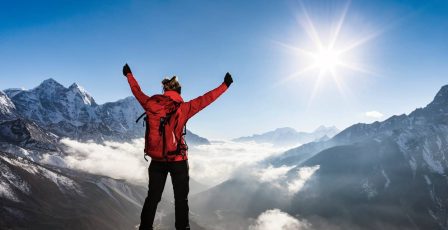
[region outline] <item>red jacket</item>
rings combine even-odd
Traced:
[[[182,136],[183,128],[189,119],[214,101],[227,90],[226,84],[222,83],[221,85],[205,94],[187,102],[184,102],[180,94],[175,91],[165,91],[164,95],[169,97],[180,104],[176,112],[172,117],[178,121],[169,123],[167,125],[177,124],[172,128],[177,138]],[[145,111],[150,110],[148,101],[150,97],[149,97],[143,93],[135,78],[133,77],[132,73],[128,73],[127,78],[132,92]],[[188,154],[186,149],[182,154],[170,156],[169,158],[165,159],[162,157],[152,157],[153,160],[166,161],[180,161],[188,159]],[[162,148],[157,148],[156,152],[147,152],[145,144],[145,152],[151,156],[163,156]],[[151,131],[147,139],[145,140],[146,144],[150,144],[151,135],[159,135],[155,129],[153,133]],[[181,144],[185,144],[185,140],[181,138]]]

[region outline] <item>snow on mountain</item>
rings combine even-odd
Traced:
[[[90,122],[98,122],[97,117],[94,117],[96,104],[93,100],[89,100],[91,97],[86,93],[78,88],[76,84],[74,84],[68,89],[63,86],[51,78],[44,81],[38,86],[30,90],[23,90],[20,92],[13,91],[11,99],[14,103],[17,109],[17,112],[24,117],[37,122],[42,125],[47,126],[60,123],[67,123],[77,127]],[[12,91],[4,90],[7,94]]]
[[[123,99],[119,100],[115,102],[109,102],[104,104],[99,107],[97,111],[98,115],[105,124],[107,126],[121,134],[130,136],[130,138],[142,137],[144,132],[144,128],[142,122],[138,123],[135,122],[138,116],[139,116],[144,112],[137,100],[132,96]]]
[[[11,100],[19,115],[29,120],[34,121],[39,125],[62,137],[67,137],[81,141],[92,140],[99,142],[104,140],[125,141],[135,138],[141,138],[144,134],[144,128],[142,123],[137,124],[135,120],[144,111],[134,97],[128,97],[124,99],[99,105],[95,101],[91,95],[84,89],[75,82],[67,88],[51,78],[44,81],[38,86],[30,90],[10,89],[4,90]],[[203,144],[208,142],[194,135],[187,135],[187,142],[190,138],[192,144]]]
[[[0,89],[0,121],[3,120],[8,120],[17,117],[16,113],[16,109],[15,106],[8,96],[2,91]]]
[[[276,146],[295,146],[306,143],[314,141],[322,138],[326,136],[331,138],[340,131],[335,127],[331,127],[319,126],[315,131],[311,132],[299,132],[292,128],[287,127],[274,129],[275,130],[260,134],[255,134],[251,136],[247,136],[234,139],[234,141],[242,142],[253,141],[259,143],[270,143]]]

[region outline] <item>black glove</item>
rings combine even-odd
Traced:
[[[231,74],[228,72],[227,72],[224,79],[224,82],[227,86],[228,88],[233,82],[233,80]]]
[[[123,74],[126,78],[127,76],[128,73],[132,73],[130,68],[127,63],[123,66]]]

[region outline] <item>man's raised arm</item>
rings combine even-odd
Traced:
[[[214,89],[201,96],[198,97],[186,103],[185,103],[187,114],[187,118],[189,119],[214,101],[227,90],[231,83],[233,83],[233,79],[229,73],[226,73],[224,80],[224,81],[221,85]]]
[[[131,90],[133,94],[136,98],[143,108],[145,108],[146,103],[149,98],[146,94],[143,93],[138,83],[134,77],[127,63],[123,66],[123,74],[127,79],[130,86]]]

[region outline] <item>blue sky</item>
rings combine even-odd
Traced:
[[[262,132],[285,126],[309,132],[321,125],[334,125],[342,129],[359,122],[372,122],[376,120],[364,114],[369,111],[378,111],[384,115],[381,120],[395,114],[407,113],[430,102],[439,88],[448,83],[448,42],[448,1],[391,1],[363,0],[348,2],[348,9],[336,46],[349,44],[374,34],[366,42],[350,51],[350,59],[367,68],[369,72],[340,69],[337,78],[344,90],[338,88],[334,79],[328,76],[322,77],[318,88],[313,92],[317,78],[314,71],[285,82],[286,77],[304,68],[309,60],[287,48],[283,44],[310,50],[314,47],[303,26],[304,8],[322,40],[326,40],[332,27],[340,17],[347,2],[333,0],[273,1],[269,0],[251,1],[209,1],[203,0],[169,1],[65,1],[4,1],[0,10],[0,68],[2,72],[0,79],[0,89],[21,87],[32,88],[50,76],[66,86],[74,82],[81,85],[100,103],[113,101],[132,95],[121,72],[122,64],[128,62],[146,94],[161,93],[160,82],[164,76],[178,75],[183,86],[183,97],[187,100],[200,95],[220,84],[227,70],[233,74],[235,82],[227,93],[214,104],[190,120],[189,129],[207,138],[228,138]]]

